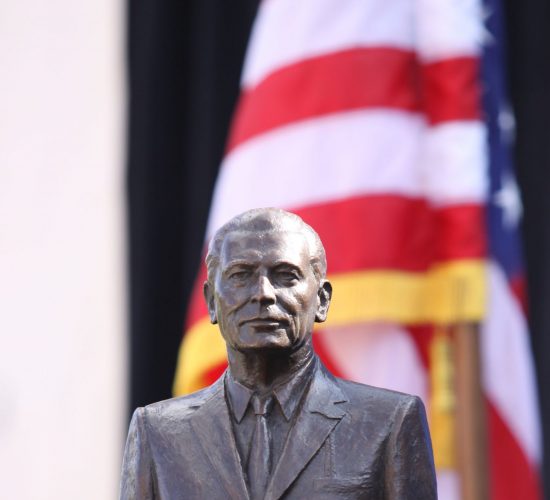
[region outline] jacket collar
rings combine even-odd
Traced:
[[[192,427],[209,464],[218,477],[219,481],[225,492],[224,496],[219,498],[230,498],[236,500],[249,499],[248,493],[234,435],[231,427],[230,418],[224,394],[223,375],[213,386],[213,391],[211,397],[205,400],[196,410],[191,417],[190,422]]]

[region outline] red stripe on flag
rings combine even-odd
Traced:
[[[452,120],[479,120],[481,116],[481,108],[479,74],[479,60],[474,57],[456,57],[424,65],[422,69],[422,76],[424,104],[424,108],[430,123],[434,124]]]
[[[255,136],[281,126],[298,121],[333,113],[365,108],[391,108],[412,112],[424,109],[431,123],[455,120],[472,120],[480,118],[480,88],[477,80],[479,61],[471,57],[459,57],[419,66],[413,52],[392,48],[370,48],[351,49],[311,58],[287,66],[272,73],[255,87],[244,91],[238,105],[229,141],[228,150]]]
[[[445,261],[457,258],[474,257],[484,257],[487,253],[487,244],[485,226],[485,207],[480,205],[468,204],[450,206],[437,209],[436,214],[435,231],[438,236],[436,242],[435,261]]]
[[[378,195],[352,198],[311,206],[294,211],[317,231],[326,250],[329,273],[335,273],[366,269],[390,269],[414,271],[425,271],[433,260],[433,240],[434,218],[433,213],[424,200],[392,195]],[[372,235],[376,235],[376,240],[372,239]]]
[[[373,48],[355,48],[306,59],[273,72],[254,88],[245,91],[241,98],[236,112],[228,147],[229,151],[254,136],[290,123],[327,114],[369,107],[395,108],[410,111],[419,111],[420,100],[416,82],[417,73],[414,52],[390,48]]]
[[[528,298],[526,285],[524,276],[521,274],[512,277],[509,281],[509,284],[512,291],[513,295],[519,303],[524,315],[528,317]]]
[[[435,210],[423,200],[393,195],[369,195],[310,206],[293,211],[301,217],[317,231],[326,250],[329,272],[334,273],[370,269],[387,269],[409,271],[423,271],[436,262],[443,262],[456,259],[481,258],[486,254],[485,234],[482,229],[483,209],[480,205],[461,205]],[[371,239],[369,235],[376,235],[376,239]]]
[[[525,454],[494,406],[490,402],[487,406],[488,418],[490,461],[490,495],[492,499],[505,500],[540,500],[540,486],[536,468],[528,460]]]
[[[410,335],[417,349],[417,352],[422,363],[427,372],[430,366],[430,348],[434,333],[434,325],[408,325],[406,328]]]

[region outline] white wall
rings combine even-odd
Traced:
[[[1,498],[23,500],[62,499],[97,500],[117,498],[121,448],[124,440],[126,391],[125,386],[126,363],[123,189],[123,121],[124,117],[123,52],[123,0],[0,0],[0,489]]]

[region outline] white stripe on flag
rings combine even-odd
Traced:
[[[478,55],[483,37],[482,11],[479,0],[421,0],[414,2],[407,0],[346,0],[344,6],[341,1],[329,0],[272,0],[262,2],[252,32],[242,78],[243,87],[248,88],[255,85],[270,73],[284,66],[318,55],[360,46],[395,47],[418,52],[421,60],[432,61],[451,57]],[[318,33],[321,26],[323,30],[322,36]]]
[[[251,37],[242,79],[243,87],[253,87],[268,74],[281,67],[318,55],[345,49],[366,46],[380,46],[401,48],[412,50],[414,45],[413,2],[409,0],[391,0],[391,2],[380,0],[345,0],[345,6],[340,0],[270,0],[262,3],[255,22]]]
[[[444,469],[437,471],[437,482],[438,496],[439,500],[461,500],[460,489],[460,480],[459,473],[454,470]]]
[[[428,404],[428,381],[426,371],[419,357],[418,350],[406,329],[395,324],[379,323],[365,323],[339,327],[324,328],[315,334],[322,337],[324,346],[330,351],[331,359],[341,371],[346,378],[362,383],[417,395],[423,399],[424,403]],[[391,359],[399,361],[392,364]]]
[[[489,308],[483,331],[481,348],[484,365],[483,382],[488,395],[528,457],[535,464],[540,462],[542,454],[540,446],[541,440],[535,390],[536,386],[531,357],[527,325],[522,311],[516,299],[512,294],[504,274],[500,267],[494,263],[489,265],[488,279],[489,283]]]
[[[454,121],[437,125],[429,128],[423,138],[423,147],[419,164],[424,173],[425,191],[427,197],[434,205],[450,205],[465,202],[477,201],[485,202],[488,190],[487,163],[486,129],[483,123],[476,121],[466,121],[460,122]]]
[[[469,151],[478,149],[483,126],[476,122],[454,122],[432,128],[425,150],[426,127],[420,115],[390,110],[361,110],[302,121],[255,137],[232,151],[223,162],[213,200],[207,234],[211,234],[231,217],[251,208],[269,206],[293,208],[364,194],[393,194],[421,198],[431,191],[433,200],[447,204],[462,202],[482,203],[485,199],[485,179],[476,172],[482,172],[486,160],[480,155]],[[416,164],[422,150],[424,155],[425,177]],[[458,151],[460,159],[448,158],[444,151]],[[452,174],[460,170],[459,180]],[[429,182],[428,174],[436,180]]]
[[[479,55],[485,35],[483,23],[481,0],[415,0],[415,4],[416,42],[416,48],[421,60],[428,62],[459,56]]]

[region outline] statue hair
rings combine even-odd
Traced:
[[[221,250],[226,236],[231,233],[238,232],[247,233],[251,232],[259,235],[274,232],[295,232],[305,235],[311,257],[310,261],[314,274],[319,282],[326,277],[326,256],[324,248],[318,234],[296,214],[275,208],[259,208],[247,211],[233,218],[216,231],[210,242],[206,259],[208,282],[214,283],[215,275],[219,262]]]

